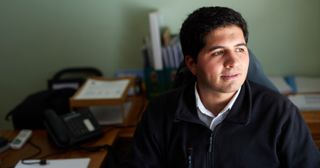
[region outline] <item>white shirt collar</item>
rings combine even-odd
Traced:
[[[200,112],[208,116],[213,118],[215,117],[212,112],[211,112],[207,109],[206,108],[203,104],[200,98],[199,94],[197,90],[197,83],[195,83],[195,93],[196,101],[196,105]],[[224,108],[223,108],[219,114],[222,113],[223,113],[231,109],[237,98],[240,92],[241,88],[241,86],[236,93]]]

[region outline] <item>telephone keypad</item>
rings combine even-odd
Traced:
[[[73,132],[74,136],[79,137],[84,135],[87,134],[92,131],[92,128],[88,128],[85,122],[88,120],[90,121],[91,116],[90,116],[86,113],[81,114],[83,115],[77,115],[74,117],[69,117],[68,120],[68,126],[71,131],[72,129],[72,134]]]

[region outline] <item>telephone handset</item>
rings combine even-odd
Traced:
[[[47,130],[50,137],[53,141],[56,146],[63,148],[71,147],[79,143],[92,138],[97,137],[102,135],[102,132],[100,126],[90,111],[86,110],[76,111],[78,112],[73,112],[58,116],[55,111],[49,109],[44,112],[44,124]]]

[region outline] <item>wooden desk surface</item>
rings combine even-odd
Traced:
[[[320,148],[320,111],[305,111],[301,112],[302,115],[309,128],[313,138],[317,146]]]
[[[105,160],[107,155],[107,150],[102,150],[95,152],[89,152],[77,150],[72,150],[68,151],[64,150],[59,150],[48,141],[47,131],[43,130],[34,130],[31,138],[29,141],[41,148],[42,152],[34,159],[38,158],[45,157],[44,159],[55,159],[78,158],[90,158],[89,168],[97,168],[103,166]],[[26,143],[21,149],[17,150],[10,149],[0,154],[0,167],[3,168],[13,167],[20,160],[34,155],[38,150],[29,143]],[[105,128],[104,131],[103,137],[96,140],[93,140],[87,143],[83,144],[83,146],[93,146],[107,144],[112,145],[116,139],[119,133],[119,129],[113,128]],[[18,131],[0,130],[0,136],[7,138],[11,140],[17,135]]]

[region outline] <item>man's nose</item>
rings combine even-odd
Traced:
[[[230,51],[228,51],[225,55],[225,59],[224,66],[227,68],[232,68],[238,64],[238,60],[237,53]]]

